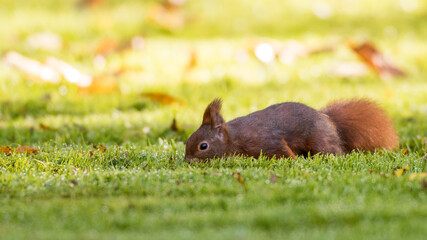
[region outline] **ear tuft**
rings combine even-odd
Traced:
[[[208,105],[204,112],[202,125],[209,125],[209,124],[213,126],[217,124],[214,123],[215,121],[216,116],[220,115],[221,108],[222,104],[222,100],[220,98],[216,98]]]

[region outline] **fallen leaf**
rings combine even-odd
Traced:
[[[233,172],[232,175],[240,184],[244,184],[244,180],[240,173],[238,172]]]
[[[150,92],[146,92],[148,93],[142,93],[141,96],[145,98],[147,98],[151,100],[162,104],[167,105],[175,103],[181,104],[182,102],[179,100],[169,95],[162,93]]]
[[[9,65],[13,66],[33,78],[39,81],[54,83],[60,83],[61,77],[55,70],[50,67],[43,64],[38,61],[32,59],[24,56],[14,51],[10,51],[5,55],[4,60]]]
[[[272,173],[271,173],[269,177],[270,182],[275,183],[278,181],[278,177]]]
[[[71,83],[75,84],[80,87],[87,87],[91,85],[92,83],[92,77],[86,74],[81,73],[81,72],[72,66],[68,63],[64,61],[57,59],[53,57],[49,57],[46,61],[46,65],[50,67],[59,73],[64,77],[64,79]]]
[[[16,152],[20,153],[33,154],[37,154],[41,151],[40,150],[33,147],[27,146],[21,146],[16,148]]]
[[[403,175],[407,170],[409,170],[410,167],[408,166],[406,166],[400,169],[395,170],[393,173],[395,176],[399,177]]]
[[[197,65],[197,54],[195,50],[193,49],[191,49],[189,53],[189,59],[187,64],[185,68],[186,71],[188,71],[195,68]]]
[[[14,149],[8,146],[0,146],[0,153],[4,153],[5,155],[10,156],[14,151]]]
[[[401,150],[402,154],[404,154],[404,155],[408,153],[408,148],[403,149],[402,152]]]
[[[52,129],[48,126],[42,123],[39,124],[40,128],[42,128],[44,130],[50,130]]]
[[[108,151],[106,146],[99,144],[95,145],[93,145],[93,148],[97,149],[99,152],[103,153]]]
[[[411,173],[408,178],[409,178],[409,180],[419,179],[427,177],[427,172],[423,172],[419,173]]]
[[[396,66],[392,64],[390,60],[388,59],[375,48],[372,43],[368,42],[364,42],[361,44],[356,44],[349,41],[349,47],[360,57],[362,61],[366,64],[384,80],[388,80],[392,77],[401,77],[406,75],[404,71],[400,69]]]
[[[421,184],[423,189],[427,189],[427,183],[426,178],[424,178],[421,180]]]

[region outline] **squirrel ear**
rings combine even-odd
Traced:
[[[203,116],[203,120],[202,125],[211,125],[211,129],[220,127],[225,123],[223,118],[220,113],[222,103],[221,99],[217,98],[210,103],[206,109]]]

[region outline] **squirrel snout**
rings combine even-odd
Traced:
[[[195,162],[200,162],[199,158],[192,158],[186,155],[185,157],[185,161],[188,163]]]

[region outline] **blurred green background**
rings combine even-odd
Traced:
[[[335,99],[354,97],[369,97],[380,102],[398,123],[403,140],[408,142],[407,136],[423,137],[426,125],[419,131],[407,129],[406,120],[425,119],[427,105],[426,88],[427,46],[425,42],[427,35],[427,5],[424,1],[410,0],[372,2],[368,1],[242,1],[109,1],[105,0],[67,1],[20,1],[2,0],[0,11],[0,33],[2,37],[0,52],[3,56],[3,62],[0,66],[0,125],[3,129],[1,144],[41,143],[56,138],[56,142],[93,142],[114,143],[155,141],[159,137],[185,139],[199,124],[203,108],[213,97],[223,97],[226,120],[281,101],[299,101],[318,108]],[[79,87],[78,80],[67,79],[65,70],[56,70],[60,80],[54,84],[40,80],[40,74],[24,70],[11,56],[11,52],[38,62],[42,66],[51,67],[48,60],[55,59],[69,65],[80,74],[91,78],[92,86]],[[382,72],[373,70],[350,46],[368,43],[392,64],[406,73],[405,77],[383,77]],[[71,124],[111,133],[117,137],[107,136],[68,131]],[[183,132],[169,134],[168,129],[174,117]],[[39,127],[40,123],[65,132],[46,133]],[[266,48],[256,52],[260,44]]]

